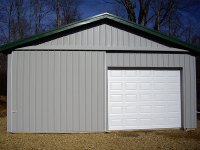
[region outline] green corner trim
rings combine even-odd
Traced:
[[[162,39],[168,42],[170,42],[177,45],[189,50],[199,53],[200,53],[200,48],[196,47],[193,45],[182,41],[177,38],[173,37],[174,36],[169,36],[163,33],[150,29],[132,22],[128,21],[116,16],[112,15],[108,13],[104,13],[90,18],[84,19],[85,20],[75,22],[62,27],[45,32],[34,35],[27,38],[21,39],[4,45],[0,46],[0,52],[5,53],[9,52],[7,51],[12,51],[16,48],[18,48],[26,44],[28,44],[37,40],[63,32],[84,25],[101,20],[106,19],[108,19],[127,26],[132,28],[149,34]]]

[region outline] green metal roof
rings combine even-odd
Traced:
[[[128,21],[116,16],[112,15],[108,13],[104,13],[99,15],[98,15],[84,20],[75,22],[56,29],[34,35],[27,38],[21,39],[4,45],[0,46],[0,52],[5,53],[12,51],[17,48],[22,47],[31,43],[50,36],[61,33],[62,32],[67,31],[74,28],[82,26],[87,24],[105,19],[112,20],[110,21],[114,21],[117,23],[122,24],[129,27],[146,33],[154,36],[161,39],[181,47],[185,49],[190,50],[194,52],[200,53],[200,48],[196,47],[195,46],[182,41],[172,36],[169,36],[163,33],[150,29],[132,22]]]

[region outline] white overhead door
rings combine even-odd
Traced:
[[[108,70],[108,125],[109,130],[139,129],[165,128],[177,128],[181,127],[181,107],[180,92],[180,70]]]

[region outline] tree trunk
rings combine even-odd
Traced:
[[[136,19],[134,7],[131,0],[124,0],[124,5],[125,5],[128,16],[128,20],[135,22],[136,22]]]
[[[57,0],[56,3],[56,8],[57,22],[57,27],[61,26],[61,22],[60,9],[60,0]]]

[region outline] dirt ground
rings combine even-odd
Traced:
[[[90,149],[105,150],[109,149],[114,150],[121,149],[127,150],[131,149],[146,150],[154,150],[158,149],[171,150],[200,150],[200,128],[194,130],[189,131],[175,130],[151,131],[125,131],[105,133],[93,133],[61,134],[11,134],[6,132],[6,111],[5,104],[1,104],[0,109],[1,109],[0,122],[0,150],[8,149],[7,150],[23,149],[30,150],[28,149],[41,150],[39,149],[57,150],[68,149],[66,150],[75,149],[83,149],[88,150]],[[200,127],[200,121],[198,121],[199,127]]]

